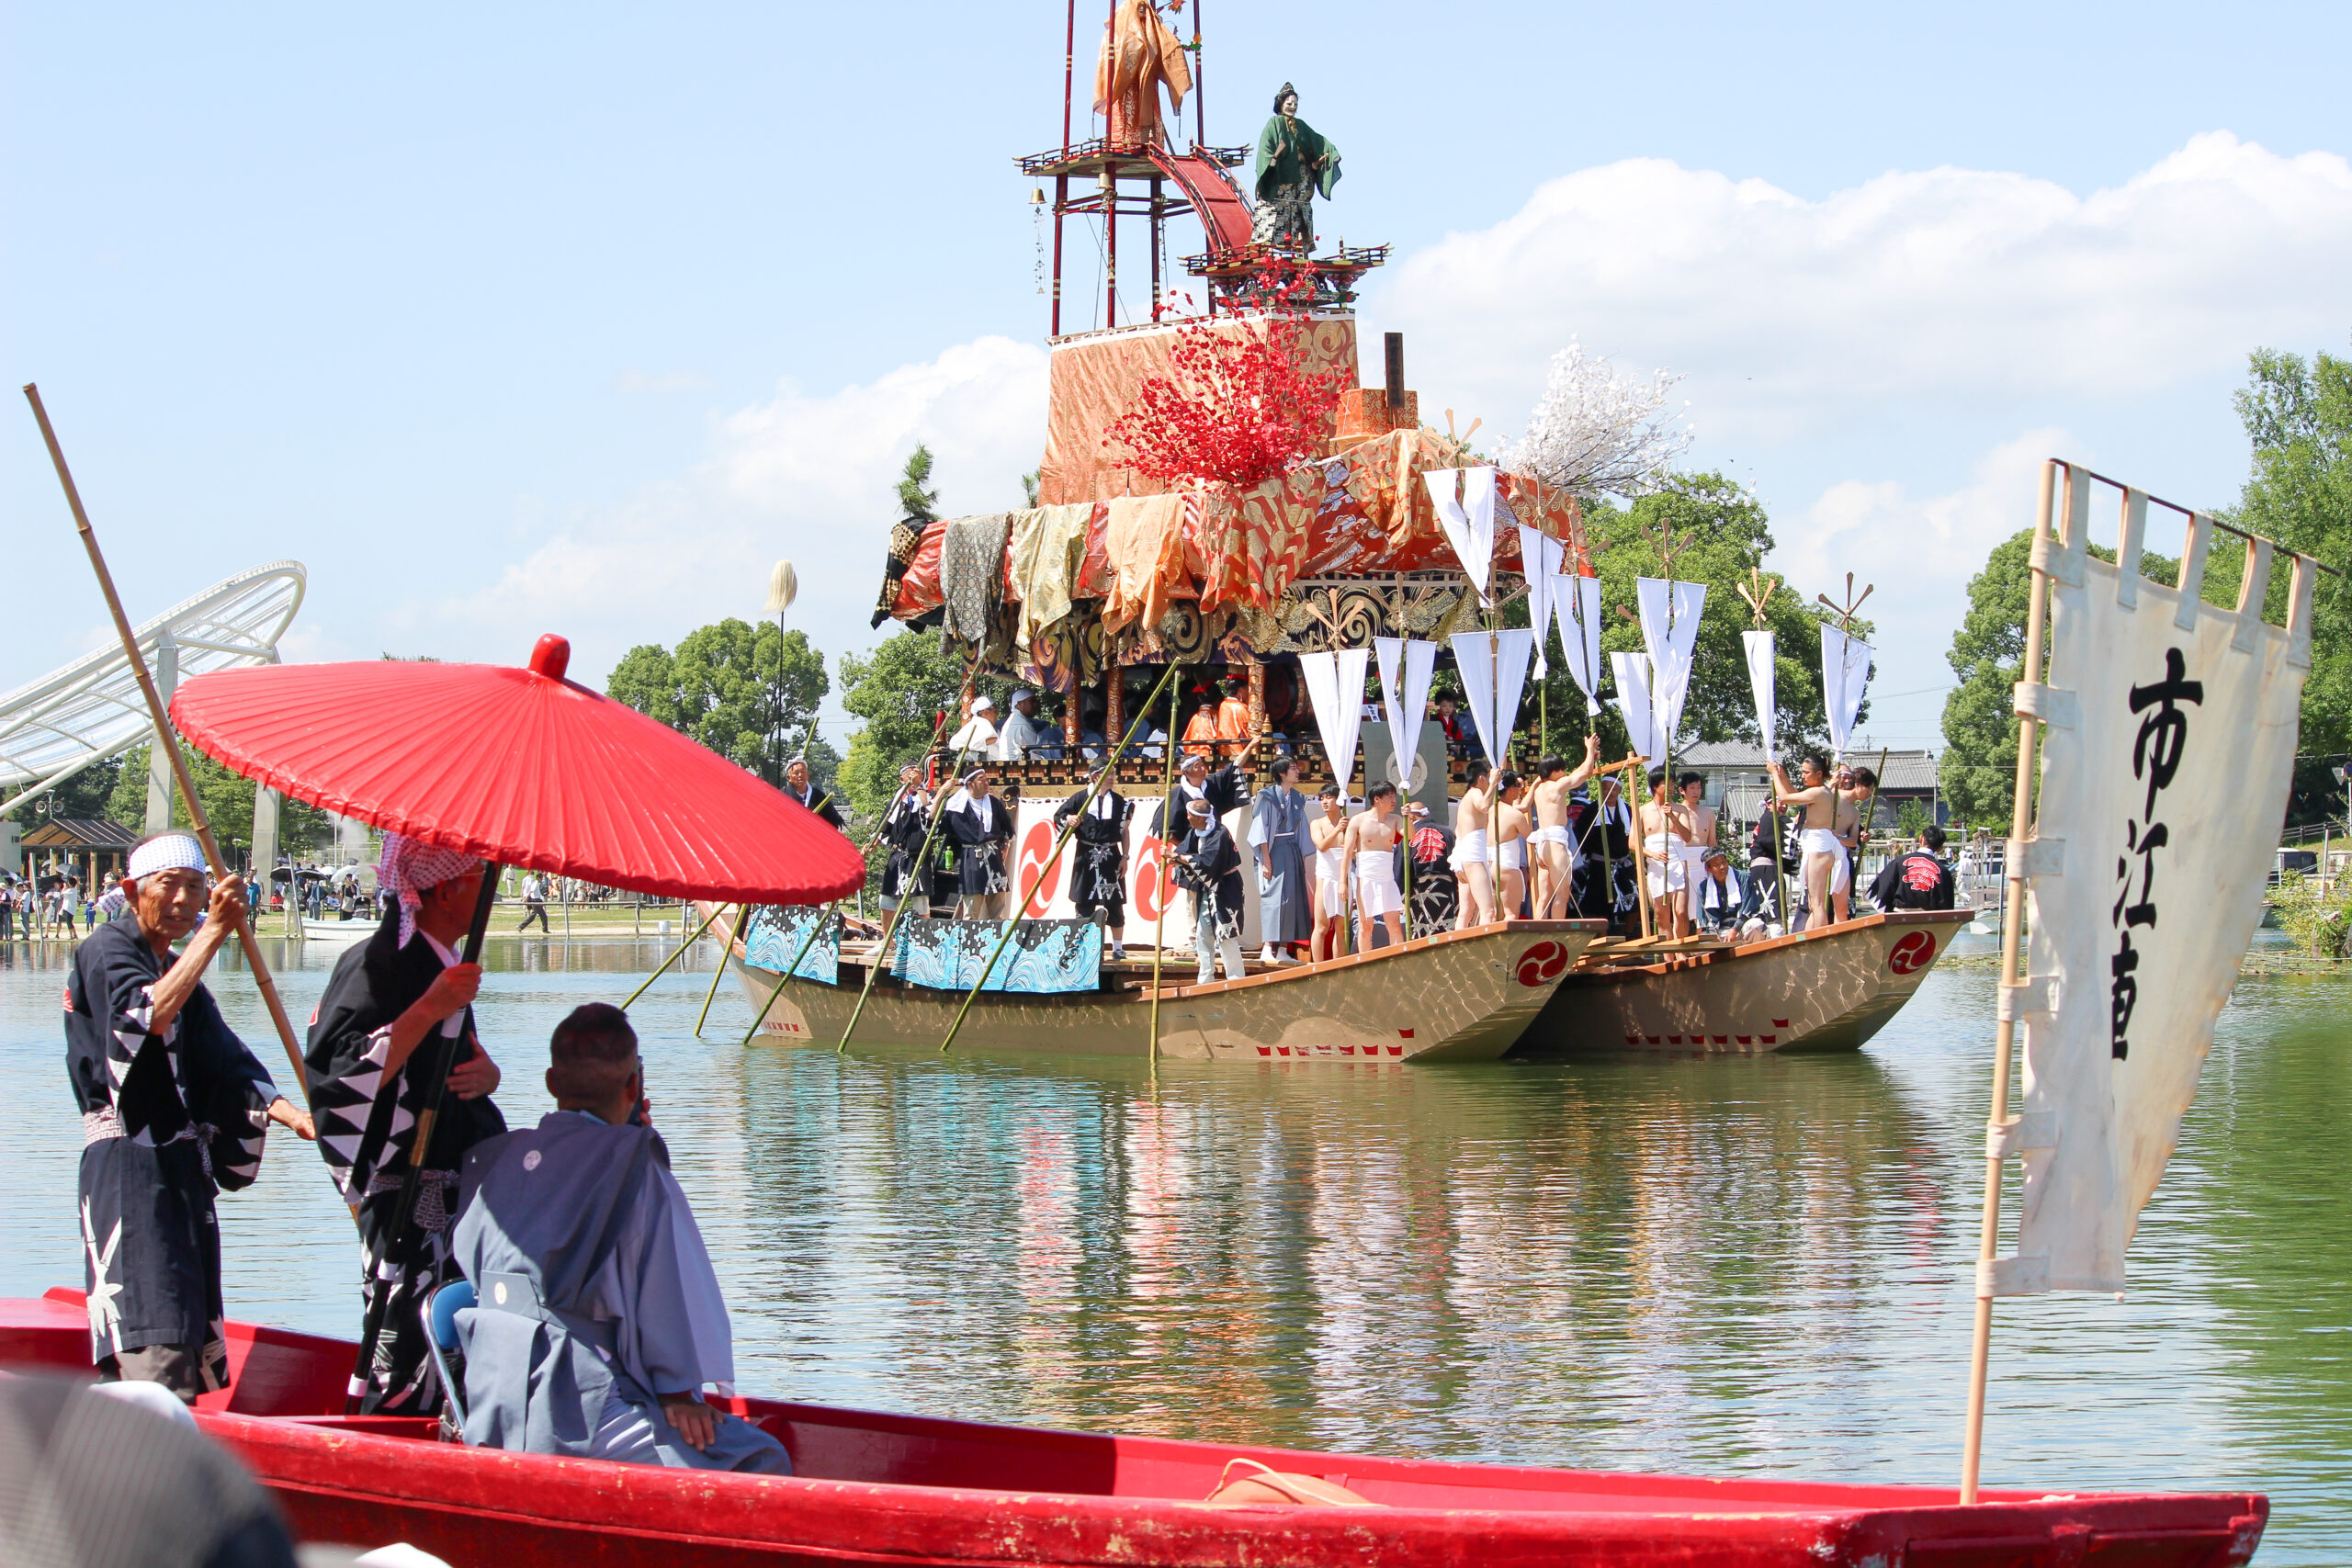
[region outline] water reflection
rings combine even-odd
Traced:
[[[1956,1472],[1993,976],[1941,969],[1870,1051],[1856,1057],[1459,1066],[1161,1064],[1024,1064],[914,1052],[886,1057],[737,1043],[745,1008],[725,989],[705,1042],[689,1037],[709,974],[697,956],[638,1005],[657,1111],[735,1302],[742,1382],[795,1397],[1098,1428],[1607,1467],[1948,1483]],[[2344,1357],[2352,1323],[2352,1231],[2334,1156],[2351,1121],[2336,986],[2251,979],[2230,1011],[2173,1173],[2143,1223],[2128,1302],[2066,1297],[2001,1305],[1987,1477],[2033,1487],[2260,1486],[2279,1511],[2264,1562],[2330,1562],[2352,1523]],[[79,1141],[59,1066],[60,956],[0,949],[0,1077],[20,1115],[0,1154],[0,1292],[79,1280],[71,1197]],[[258,1188],[223,1201],[233,1311],[348,1335],[356,1299],[349,1224],[308,1149],[277,1139]],[[669,948],[654,941],[503,943],[481,1010],[512,1121],[537,1119],[546,1032],[571,1005],[622,997]],[[288,1010],[305,1017],[335,953],[285,953]],[[249,984],[232,974],[217,989],[266,1060],[277,1059]]]

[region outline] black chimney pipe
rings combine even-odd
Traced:
[[[1404,337],[1400,332],[1385,333],[1385,403],[1392,410],[1402,409],[1406,399],[1406,389],[1404,367]]]

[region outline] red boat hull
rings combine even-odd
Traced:
[[[469,1450],[435,1441],[430,1420],[334,1416],[353,1348],[342,1342],[232,1324],[232,1387],[200,1403],[198,1420],[269,1485],[303,1540],[368,1545],[403,1540],[458,1564],[503,1568],[766,1563],[1250,1565],[1329,1568],[1591,1565],[1983,1567],[2216,1568],[2250,1560],[2267,1518],[2267,1500],[2255,1495],[2037,1497],[2003,1494],[1964,1509],[1939,1489],[1737,1482],[1409,1461],[1012,1427],[758,1401],[733,1404],[786,1443],[799,1472],[790,1479],[718,1475]],[[86,1324],[77,1293],[55,1291],[43,1301],[0,1301],[0,1362],[86,1370]],[[1328,1478],[1381,1505],[1378,1508],[1203,1504],[1234,1457]]]

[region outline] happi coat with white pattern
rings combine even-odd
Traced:
[[[343,1201],[356,1206],[365,1266],[363,1308],[381,1291],[391,1292],[370,1378],[362,1396],[364,1413],[429,1414],[440,1406],[414,1303],[458,1273],[448,1252],[447,1227],[463,1156],[472,1145],[506,1130],[502,1112],[488,1096],[468,1100],[444,1090],[417,1196],[417,1222],[395,1238],[399,1190],[408,1169],[416,1119],[427,1102],[429,1065],[438,1056],[439,1032],[429,1032],[389,1082],[384,1072],[392,1024],[426,992],[446,964],[421,930],[401,946],[397,907],[369,941],[347,950],[338,960],[311,1021],[306,1055],[321,1150]],[[452,1066],[471,1060],[480,1045],[471,1007],[462,1012]]]
[[[216,1192],[248,1186],[259,1173],[269,1106],[280,1096],[269,1076],[227,1024],[210,993],[199,983],[164,1032],[151,1030],[154,987],[172,960],[158,953],[128,909],[80,943],[63,996],[68,1076],[85,1129],[78,1193],[94,1362],[156,1344],[197,1347],[204,1388],[223,1388],[227,1376]]]

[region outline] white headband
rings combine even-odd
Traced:
[[[135,882],[159,872],[175,869],[209,872],[209,868],[199,842],[192,834],[169,833],[158,836],[134,849],[129,860],[126,876]]]

